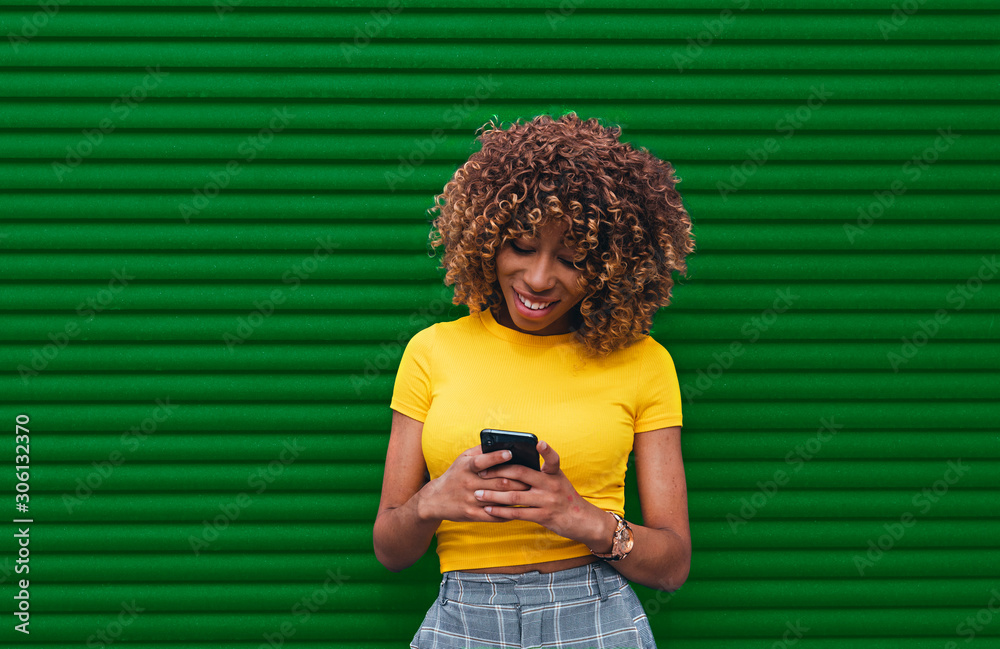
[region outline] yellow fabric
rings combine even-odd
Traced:
[[[601,360],[586,359],[572,333],[550,336],[528,334],[500,325],[488,309],[450,322],[437,323],[417,333],[406,346],[399,366],[390,408],[424,423],[421,449],[432,480],[442,475],[462,452],[480,443],[480,430],[494,428],[533,433],[559,453],[561,468],[581,496],[598,507],[624,515],[624,476],[635,433],[682,425],[680,390],[673,361],[667,350],[650,336]],[[589,555],[587,545],[557,535],[537,523],[515,520],[501,523],[445,521],[441,523],[436,533],[441,572],[533,563]]]

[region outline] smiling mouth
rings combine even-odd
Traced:
[[[559,300],[555,300],[546,302],[534,302],[526,299],[518,292],[515,289],[514,292],[520,302],[527,308],[533,311],[543,311],[555,304]]]

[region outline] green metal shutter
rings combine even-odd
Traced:
[[[240,0],[192,1],[54,0],[33,4],[0,0],[0,153],[0,420],[9,434],[2,463],[8,521],[0,562],[0,590],[10,613],[23,607],[18,580],[29,578],[30,636],[13,630],[18,617],[8,614],[0,643],[137,648],[400,647],[413,637],[440,579],[434,551],[404,573],[391,574],[376,561],[370,544],[388,438],[393,374],[408,337],[434,322],[462,317],[425,247],[430,199],[475,147],[474,131],[495,114],[504,120],[569,110],[624,126],[624,137],[675,163],[699,247],[652,333],[674,355],[685,396],[684,443],[694,550],[690,579],[672,596],[636,586],[661,647],[709,649],[793,646],[860,649],[1000,647],[998,360],[997,193],[998,3],[985,0],[785,0],[628,2],[513,0],[470,9],[459,1],[351,2]],[[26,414],[30,440],[28,512],[16,512],[15,425]],[[627,514],[641,521],[633,473],[629,473]],[[18,564],[19,530],[28,527],[28,562]]]

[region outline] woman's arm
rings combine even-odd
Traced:
[[[691,544],[686,482],[681,450],[681,426],[676,426],[635,434],[633,447],[641,509],[644,525],[629,524],[633,531],[634,547],[625,559],[608,563],[629,580],[662,591],[674,591],[681,587],[689,575],[691,559]],[[607,519],[602,545],[587,545],[597,552],[609,552],[611,548],[611,536],[617,521],[609,514],[602,512]]]
[[[426,466],[423,459],[421,440],[423,423],[394,410],[392,416],[391,433],[387,452],[380,504],[373,531],[374,550],[377,558],[389,571],[398,572],[414,564],[424,555],[441,520],[421,519],[418,513],[420,494],[425,481]]]

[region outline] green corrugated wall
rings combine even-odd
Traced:
[[[44,0],[37,4],[0,0],[0,328],[0,421],[5,431],[2,506],[4,528],[0,569],[5,615],[0,646],[165,648],[406,647],[437,591],[437,555],[395,575],[374,558],[371,538],[388,438],[393,375],[408,337],[434,322],[462,317],[425,247],[431,198],[477,145],[474,132],[494,114],[503,120],[571,110],[624,127],[624,137],[675,164],[699,246],[670,306],[659,314],[652,334],[674,355],[684,396],[684,441],[693,541],[691,578],[672,596],[637,586],[660,646],[678,649],[822,648],[933,649],[1000,648],[1000,299],[998,205],[1000,3],[986,0],[662,0],[654,2],[512,0],[469,7],[452,0],[323,3],[316,0]],[[28,460],[28,512],[16,512],[16,463]],[[14,459],[18,415],[30,434],[29,458]],[[627,514],[641,520],[633,473],[629,472]],[[17,632],[14,611],[28,606],[30,636]],[[28,550],[18,565],[18,530],[26,527]]]

